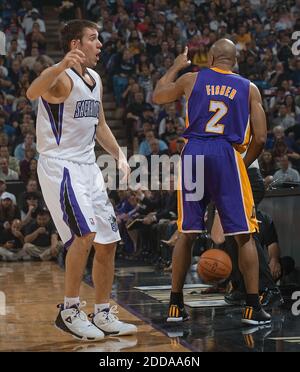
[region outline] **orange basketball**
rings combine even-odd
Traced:
[[[232,269],[232,263],[229,255],[222,250],[218,249],[209,249],[203,253],[200,257],[197,268],[198,273],[205,283],[215,283],[227,279],[231,273]]]

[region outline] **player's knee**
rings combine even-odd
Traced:
[[[235,235],[235,239],[239,247],[240,247],[244,245],[250,241],[252,237],[252,235],[250,234],[243,234],[239,235]]]
[[[220,235],[216,234],[215,235],[211,235],[211,238],[213,242],[214,246],[218,246],[222,245],[225,241],[225,239],[224,235]]]
[[[76,238],[77,242],[79,242],[81,244],[88,246],[92,245],[93,242],[96,234],[91,232],[79,237],[78,235]]]
[[[111,259],[114,260],[115,255],[116,245],[115,243],[111,243],[111,244],[102,245],[98,244],[94,244],[95,252],[95,259],[96,259],[100,262],[106,262]]]

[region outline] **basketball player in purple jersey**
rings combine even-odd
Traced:
[[[102,102],[103,90],[101,79],[94,69],[98,62],[102,44],[98,38],[98,25],[86,20],[74,20],[67,23],[62,32],[62,40],[65,56],[59,63],[46,69],[38,78],[33,81],[27,92],[27,97],[32,100],[38,99],[37,130],[37,146],[39,154],[38,174],[44,198],[63,243],[69,247],[66,259],[65,292],[64,304],[59,305],[60,310],[55,323],[56,327],[78,339],[89,341],[97,341],[103,339],[105,335],[116,336],[128,335],[138,332],[135,325],[121,322],[116,315],[116,306],[110,307],[110,296],[114,275],[114,259],[117,242],[120,238],[113,208],[107,194],[102,174],[96,162],[94,150],[95,139],[117,160],[119,167],[126,176],[130,170],[127,161],[105,120]],[[79,299],[80,286],[89,253],[93,244],[95,251],[92,276],[95,289],[95,299],[94,312],[90,322],[81,308],[85,305]]]
[[[207,204],[212,200],[217,208],[225,235],[234,235],[239,248],[239,267],[244,279],[247,292],[246,307],[243,312],[242,322],[251,325],[270,323],[272,318],[261,307],[258,294],[258,282],[259,268],[257,252],[252,234],[258,229],[252,193],[246,169],[261,154],[266,138],[266,120],[261,98],[258,88],[248,80],[231,71],[236,63],[236,47],[229,39],[220,39],[210,49],[208,63],[209,68],[196,73],[186,73],[175,81],[178,72],[191,64],[187,57],[188,49],[176,58],[173,65],[159,81],[153,94],[153,101],[159,105],[175,101],[184,95],[186,99],[186,119],[187,127],[184,134],[187,142],[181,156],[181,188],[178,192],[178,229],[181,234],[173,251],[172,272],[172,289],[167,321],[174,322],[186,321],[189,317],[184,307],[183,295],[182,291],[187,271],[190,266],[193,241],[199,232],[205,231],[204,216]],[[201,200],[191,201],[189,187],[184,183],[186,173],[191,175],[193,182],[198,183],[202,180],[196,180],[196,156],[204,155],[204,194]],[[185,170],[185,156],[193,157],[192,166]],[[240,155],[247,150],[244,160]]]

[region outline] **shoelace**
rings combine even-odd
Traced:
[[[116,314],[118,314],[119,313],[117,309],[117,305],[113,305],[110,309],[108,313],[107,314],[107,319],[111,322],[116,321],[114,320],[119,320],[119,319]]]
[[[82,302],[78,304],[79,305],[75,307],[77,308],[72,308],[73,312],[72,317],[76,317],[81,319],[83,321],[88,321],[86,314],[82,311],[81,310],[82,308],[86,306],[86,301],[82,301]]]
[[[95,315],[100,314],[101,314],[103,318],[107,319],[109,322],[118,321],[119,319],[116,314],[118,314],[119,313],[117,309],[117,305],[113,305],[109,310],[108,312],[104,311],[102,311],[96,314],[92,313],[88,315],[89,318],[93,318]]]

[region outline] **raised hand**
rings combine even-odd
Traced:
[[[75,65],[82,64],[85,62],[85,55],[81,50],[77,49],[73,49],[65,55],[64,59],[60,62],[61,67],[64,69],[71,68],[75,66]]]
[[[175,61],[174,61],[173,65],[178,71],[183,69],[189,66],[190,66],[191,62],[192,61],[188,60],[188,48],[186,45],[184,52],[176,57]]]

